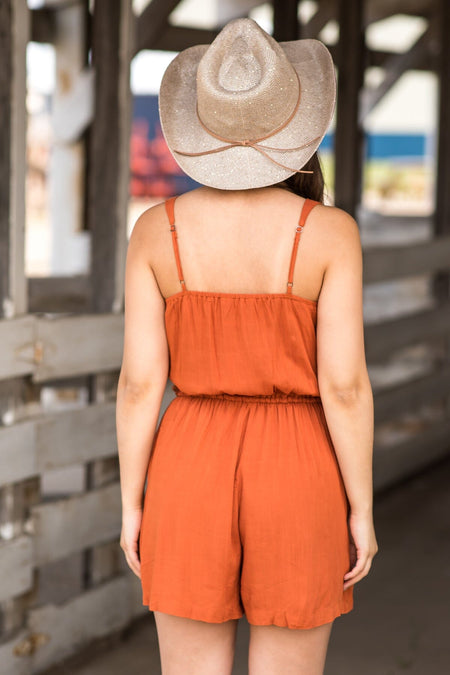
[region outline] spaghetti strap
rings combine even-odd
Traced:
[[[169,221],[170,225],[170,229],[172,236],[172,240],[173,246],[177,267],[178,274],[180,283],[183,291],[186,291],[186,286],[183,275],[178,245],[176,228],[175,227],[175,221],[174,208],[176,196],[165,201],[165,206]]]
[[[292,294],[293,278],[294,270],[299,242],[301,233],[311,210],[320,203],[320,202],[306,198],[304,202],[301,213],[298,225],[296,229],[295,237],[291,257],[289,269],[286,293],[288,294]]]

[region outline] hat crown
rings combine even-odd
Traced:
[[[200,60],[197,71],[197,110],[202,123],[215,134],[233,141],[239,141],[264,137],[279,127],[287,120],[297,104],[299,93],[299,83],[296,73],[280,45],[251,19],[237,19],[228,23],[211,44]]]

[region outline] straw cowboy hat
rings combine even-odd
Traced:
[[[284,180],[302,169],[318,147],[332,119],[336,96],[335,72],[331,55],[323,43],[312,38],[278,43],[251,19],[244,18],[229,21],[210,45],[198,45],[181,51],[169,65],[163,76],[159,97],[159,108],[162,130],[169,149],[184,172],[200,183],[220,189],[237,190],[267,186]]]

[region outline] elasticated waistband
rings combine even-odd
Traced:
[[[269,404],[274,403],[321,403],[320,396],[277,393],[268,395],[245,395],[221,393],[222,394],[190,394],[177,390],[175,393],[177,397],[185,397],[195,399],[222,400],[234,402],[263,403]]]

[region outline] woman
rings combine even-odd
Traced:
[[[126,265],[124,354],[117,395],[117,423],[123,510],[121,544],[130,567],[141,580],[144,604],[155,613],[163,674],[224,675],[232,671],[237,620],[245,613],[250,626],[249,667],[250,674],[322,673],[333,619],[353,608],[353,586],[367,575],[377,549],[372,516],[373,399],[365,362],[362,314],[362,256],[357,223],[344,211],[323,205],[323,180],[316,150],[331,120],[335,102],[334,67],[328,50],[317,39],[278,43],[249,18],[229,22],[211,45],[200,45],[181,52],[167,68],[160,90],[161,125],[170,150],[184,171],[204,186],[143,212],[131,233]],[[158,426],[158,414],[169,374],[176,394]]]

